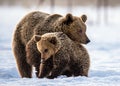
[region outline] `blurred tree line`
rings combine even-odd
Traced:
[[[34,6],[37,5],[35,6],[42,5],[48,5],[53,1],[56,6],[64,6],[71,5],[70,3],[71,1],[72,5],[76,6],[91,6],[89,5],[94,6],[96,5],[98,1],[103,1],[101,0],[0,0],[0,5],[6,5],[11,6],[18,5],[26,7]],[[116,6],[120,6],[120,0],[107,0],[109,4],[109,6],[113,6],[112,7]]]
[[[109,15],[108,8],[111,7],[115,7],[120,6],[120,0],[0,0],[0,6],[7,6],[5,5],[10,6],[20,6],[29,8],[30,7],[34,6],[38,8],[40,8],[42,6],[48,6],[52,9],[50,9],[51,13],[54,13],[54,10],[56,6],[64,7],[67,8],[67,12],[71,12],[72,13],[73,8],[79,6],[83,7],[81,6],[87,7],[91,6],[95,8],[96,9],[96,13],[97,17],[96,19],[98,24],[102,23],[101,22],[101,20],[105,20],[104,21],[107,25],[109,22]],[[101,19],[102,15],[103,12],[103,19]]]

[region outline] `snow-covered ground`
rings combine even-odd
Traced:
[[[111,8],[109,12],[110,12],[109,17],[110,17],[109,21],[110,20],[114,19],[107,25],[103,24],[99,25],[95,25],[94,20],[92,24],[91,21],[96,19],[95,9],[91,8],[76,8],[73,12],[74,15],[78,15],[84,13],[86,13],[88,16],[88,20],[87,24],[88,26],[87,33],[90,39],[91,39],[91,43],[90,44],[84,46],[87,48],[90,55],[91,61],[91,65],[89,73],[89,77],[80,77],[82,76],[76,77],[72,77],[60,76],[57,78],[53,79],[49,79],[43,78],[44,79],[39,79],[34,76],[34,77],[30,79],[26,78],[20,78],[17,70],[15,60],[12,51],[11,44],[12,40],[12,36],[14,29],[16,25],[25,14],[29,12],[34,10],[35,8],[28,9],[24,9],[20,7],[15,7],[17,8],[11,7],[0,7],[0,86],[120,86],[120,54],[119,56],[120,50],[120,25],[119,27],[120,21],[119,17],[120,13],[120,8]],[[65,14],[67,13],[66,10],[65,10],[61,8],[56,8],[55,11],[56,13]],[[41,10],[45,12],[49,12],[49,8],[46,8],[46,10],[40,9]],[[113,13],[116,13],[114,17],[113,14]]]

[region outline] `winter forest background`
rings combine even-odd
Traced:
[[[120,25],[120,0],[0,0],[0,86],[120,86]],[[86,23],[87,25],[87,34],[91,41],[88,45],[85,45],[86,49],[87,48],[90,55],[91,63],[91,65],[89,73],[89,77],[80,77],[82,76],[77,77],[73,77],[59,76],[58,78],[52,79],[45,79],[47,78],[40,79],[36,78],[34,74],[32,79],[24,78],[20,78],[20,77],[17,70],[15,60],[12,51],[12,45],[11,47],[12,37],[13,33],[16,26],[23,16],[30,12],[37,10],[44,12],[51,13],[51,14],[56,13],[63,15],[64,15],[69,12],[73,14],[74,15],[79,16],[83,14],[85,14],[89,17]]]

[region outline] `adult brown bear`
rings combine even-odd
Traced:
[[[37,77],[39,73],[40,57],[40,54],[37,49],[36,44],[36,42],[31,38],[35,35],[41,35],[48,32],[58,32],[60,31],[66,34],[71,40],[82,43],[86,44],[90,41],[89,40],[85,33],[86,28],[86,24],[85,23],[87,19],[86,15],[83,15],[79,17],[74,16],[71,14],[66,14],[66,15],[64,18],[62,15],[56,14],[51,15],[49,14],[37,11],[36,12],[32,12],[27,15],[20,21],[15,30],[14,33],[12,46],[13,50],[17,65],[19,72],[21,77],[32,77],[32,67],[33,65],[36,69],[36,73]]]

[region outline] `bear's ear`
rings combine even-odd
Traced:
[[[55,45],[57,44],[57,41],[56,37],[52,37],[49,41],[51,43]]]
[[[41,36],[39,35],[35,35],[34,37],[34,41],[37,42],[41,39]]]
[[[63,23],[68,25],[73,22],[73,18],[72,14],[68,13],[67,15],[66,13],[65,19],[64,17]]]
[[[85,22],[86,22],[87,18],[87,17],[84,13],[81,17],[82,21]]]

